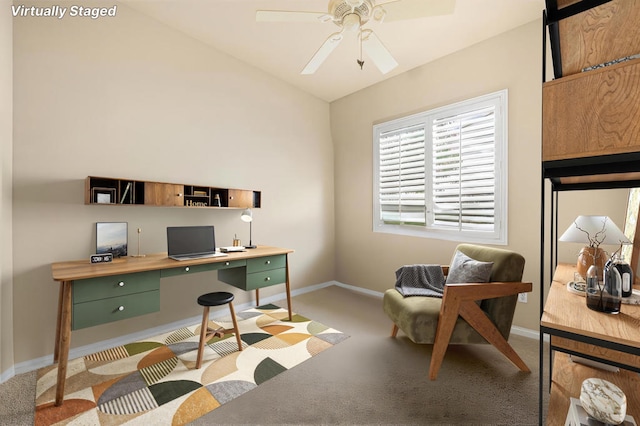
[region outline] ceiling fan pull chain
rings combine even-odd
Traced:
[[[357,59],[357,63],[360,67],[362,71],[364,63],[364,62],[362,54],[362,33],[361,31],[358,35],[359,43],[359,51],[360,49],[359,55],[359,59]]]

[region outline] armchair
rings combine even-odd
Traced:
[[[383,310],[393,322],[391,337],[396,337],[398,330],[402,330],[415,344],[433,344],[433,348],[428,378],[435,380],[449,344],[492,344],[523,372],[531,371],[507,341],[509,336],[519,293],[532,291],[532,283],[521,282],[525,260],[520,254],[507,250],[470,244],[459,244],[456,250],[477,261],[486,262],[493,262],[488,282],[445,284],[442,298],[435,297],[415,296],[405,297],[395,288],[386,291],[383,298]],[[448,266],[442,266],[444,275],[450,272]]]

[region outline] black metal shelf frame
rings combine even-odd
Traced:
[[[618,154],[541,162],[541,215],[540,238],[540,281],[541,285],[539,313],[541,317],[544,310],[544,288],[541,284],[545,282],[545,249],[547,245],[545,232],[546,192],[545,180],[549,180],[551,184],[549,250],[549,276],[552,277],[558,262],[557,256],[558,214],[559,206],[558,193],[565,191],[623,188],[640,187],[640,178],[635,177],[624,180],[605,179],[589,182],[563,181],[563,178],[588,176],[611,175],[621,173],[640,172],[640,153]],[[546,82],[546,48],[548,31],[555,79],[563,77],[559,33],[559,21],[605,3],[612,0],[582,0],[558,10],[557,0],[545,0],[546,8],[543,12],[542,45],[542,83]],[[567,337],[573,340],[640,355],[637,349],[610,342],[604,342],[598,339],[566,333],[540,326],[539,353],[539,425],[543,424],[543,390],[545,386],[544,375],[544,334]],[[550,389],[552,373],[552,357],[555,350],[571,354],[573,352],[550,344],[549,359],[549,378],[548,389]],[[638,368],[608,361],[610,364],[633,371],[640,372]],[[582,357],[599,361],[607,361],[579,353]]]

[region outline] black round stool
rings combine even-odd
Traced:
[[[228,332],[235,333],[239,351],[242,351],[242,343],[232,302],[234,298],[234,294],[227,292],[212,292],[200,296],[197,300],[198,304],[204,307],[203,318],[201,326],[200,337],[196,365],[196,369],[200,369],[202,361],[204,346],[211,337],[216,335],[221,338]],[[209,309],[213,306],[220,306],[228,303],[230,311],[234,329],[225,329],[221,327],[215,330],[208,328],[209,316]]]

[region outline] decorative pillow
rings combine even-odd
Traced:
[[[446,284],[465,283],[480,283],[489,282],[490,277],[493,264],[493,262],[484,262],[475,260],[469,257],[460,251],[456,251],[447,276]]]

